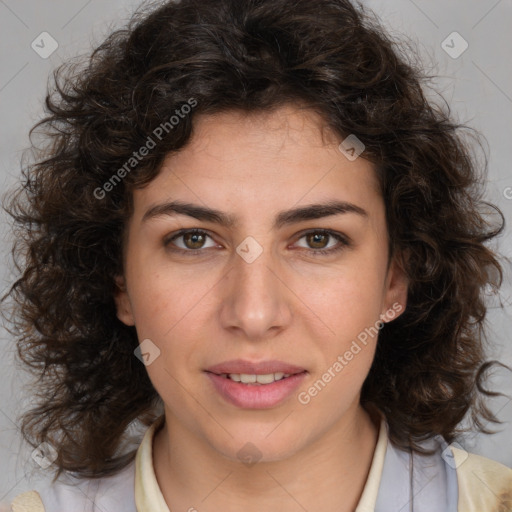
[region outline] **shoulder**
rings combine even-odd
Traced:
[[[448,444],[444,439],[440,441],[438,437],[438,449],[434,455],[425,459],[426,463],[434,461],[439,471],[443,473],[443,478],[448,484],[446,487],[450,495],[450,487],[456,487],[457,501],[456,512],[505,512],[512,511],[512,469],[494,460],[468,452],[457,443]],[[443,469],[441,471],[441,460]]]
[[[27,492],[19,495],[12,500],[11,507],[13,512],[63,512],[86,512],[98,510],[105,512],[136,512],[134,493],[134,461],[129,466],[112,476],[96,479],[80,479],[68,475],[40,490]]]
[[[456,469],[459,492],[459,512],[478,512],[482,511],[497,512],[512,510],[512,469],[491,459],[467,452],[461,448],[450,445]]]
[[[400,449],[391,442],[388,444],[375,512],[387,512],[391,510],[402,510],[405,503],[414,503],[414,510],[435,510],[439,512],[512,512],[512,469],[493,460],[466,451],[456,442],[449,444],[440,435],[420,442],[420,445],[431,454],[424,454]]]

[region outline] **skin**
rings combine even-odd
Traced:
[[[277,406],[266,410],[241,409],[225,401],[215,390],[203,370],[222,361],[239,358],[255,361],[278,359],[304,368],[309,372],[298,391],[307,391],[350,346],[354,339],[398,303],[405,309],[408,283],[396,260],[389,262],[385,208],[372,164],[362,157],[350,162],[338,149],[341,139],[322,127],[322,119],[308,110],[287,106],[265,114],[231,112],[195,118],[194,133],[188,145],[179,152],[167,156],[157,177],[144,188],[134,191],[134,212],[126,228],[124,276],[118,279],[119,292],[116,298],[118,317],[128,325],[135,325],[140,341],[149,338],[162,352],[146,369],[165,406],[165,425],[155,436],[153,450],[155,474],[167,504],[174,512],[194,508],[201,512],[278,509],[284,512],[304,510],[353,511],[358,503],[368,475],[378,435],[378,423],[360,405],[360,390],[372,364],[377,338],[373,338],[307,405],[300,404],[295,393]],[[347,201],[365,210],[366,215],[349,212],[273,227],[277,212],[333,200]],[[230,227],[184,215],[157,215],[145,220],[143,215],[154,206],[177,200],[213,208],[235,217]],[[334,237],[303,236],[305,231],[326,228],[348,238],[351,244],[325,256],[313,252],[341,246]],[[235,249],[250,235],[264,250],[251,264],[238,255]],[[261,458],[255,465],[244,465],[236,454],[248,441],[258,448]],[[183,237],[169,241],[179,229],[205,229],[205,238]],[[190,252],[184,254],[173,252],[173,248]]]

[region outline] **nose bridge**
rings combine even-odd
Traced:
[[[266,248],[253,260],[248,260],[239,255],[235,260],[235,272],[237,276],[237,288],[242,291],[245,297],[264,295],[272,296],[272,292],[271,287],[276,284],[271,282],[275,279],[275,275],[271,271],[275,266],[275,258],[272,252],[271,248]]]
[[[229,284],[225,290],[222,315],[224,326],[228,328],[236,327],[244,332],[245,337],[253,339],[263,338],[270,329],[282,328],[289,321],[290,315],[286,291],[279,275],[279,263],[275,253],[270,246],[264,246],[248,236],[237,248],[237,252],[234,256],[230,275]]]

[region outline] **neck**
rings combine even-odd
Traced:
[[[278,507],[281,512],[295,512],[301,509],[328,512],[349,512],[355,509],[361,496],[370,468],[378,436],[379,418],[370,416],[359,404],[351,415],[346,415],[328,431],[305,448],[284,459],[258,462],[251,465],[225,457],[199,436],[189,430],[166,410],[166,421],[161,430],[155,435],[153,447],[153,462],[158,484],[171,511],[187,510],[203,512],[238,511],[254,512]]]

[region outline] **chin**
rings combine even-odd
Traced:
[[[220,444],[213,441],[212,445],[221,455],[234,462],[241,463],[251,466],[257,463],[268,462],[276,462],[288,459],[297,453],[306,442],[298,432],[294,435],[290,432],[282,432],[278,434],[277,431],[280,427],[274,426],[270,428],[266,427],[263,432],[261,428],[258,429],[257,433],[251,434],[251,429],[245,429],[236,433],[231,431],[234,437],[228,439],[226,444]],[[278,421],[275,425],[279,425]]]

